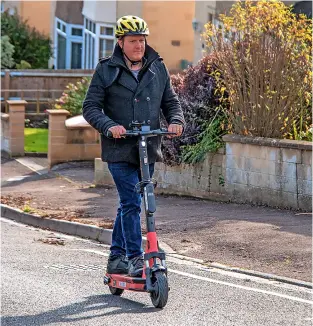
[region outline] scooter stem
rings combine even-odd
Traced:
[[[146,185],[143,188],[143,195],[146,217],[147,228],[147,232],[155,232],[155,222],[153,214],[156,210],[155,198],[154,191],[154,185],[150,177],[149,164],[148,160],[147,147],[147,136],[140,136],[139,144],[139,148],[140,166],[142,177],[142,183]]]

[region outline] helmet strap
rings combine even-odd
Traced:
[[[142,59],[138,61],[134,61],[129,58],[123,50],[122,48],[122,51],[127,60],[131,63],[131,67],[134,66],[139,65],[142,61]]]

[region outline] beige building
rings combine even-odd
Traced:
[[[17,1],[5,0],[1,2],[1,12],[8,10],[10,14],[18,13],[23,19],[28,21],[29,25],[35,27],[39,31],[51,37],[54,26],[55,1]]]
[[[44,0],[40,1],[22,1],[1,1],[1,10],[10,10],[12,13],[16,11],[33,26],[38,30],[50,36],[53,42],[54,52],[54,57],[51,61],[51,66],[57,69],[71,69],[80,68],[93,69],[100,58],[111,54],[116,41],[114,34],[115,21],[121,16],[130,14],[139,16],[146,20],[151,32],[148,41],[164,59],[169,69],[174,72],[186,67],[189,62],[195,64],[205,55],[205,43],[201,35],[204,31],[204,24],[210,21],[219,25],[218,17],[220,13],[227,13],[235,1],[225,1],[221,0],[213,1],[192,0],[188,1],[122,1],[118,0],[102,1],[83,0],[79,1]],[[300,6],[307,6],[310,1],[283,1],[288,5],[295,4]]]
[[[180,70],[188,62],[192,62],[194,57],[194,33],[192,27],[192,20],[195,14],[195,0],[189,1],[100,1],[58,1],[54,0],[32,1],[3,1],[1,9],[16,12],[38,30],[50,36],[53,42],[54,52],[54,57],[51,61],[51,66],[57,69],[71,69],[80,68],[93,69],[100,58],[111,54],[116,41],[114,34],[115,21],[121,16],[129,14],[140,16],[147,21],[151,34],[147,40],[160,54],[171,71]]]
[[[94,39],[94,53],[95,61],[98,57],[110,55],[116,40],[107,38],[107,42],[103,38],[104,34],[100,30],[112,31],[117,19],[124,15],[135,15],[141,17],[147,21],[150,31],[150,35],[148,38],[148,43],[155,48],[164,59],[169,69],[173,71],[181,69],[183,63],[187,61],[192,62],[194,54],[193,55],[194,34],[192,28],[192,20],[194,16],[195,4],[195,0],[191,1],[94,1],[84,1],[84,4],[82,13],[84,17],[96,25],[94,35],[90,36]],[[87,43],[85,47],[85,57],[88,63],[89,49],[87,36]]]

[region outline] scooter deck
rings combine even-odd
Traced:
[[[127,274],[110,274],[106,273],[106,276],[112,279],[121,280],[123,280],[127,282],[139,283],[145,284],[146,282],[146,278],[138,277],[134,277],[130,276]]]
[[[145,278],[137,277],[132,277],[126,274],[106,274],[106,276],[109,280],[108,285],[112,287],[128,290],[137,291],[146,291],[146,280]]]

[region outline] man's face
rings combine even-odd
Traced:
[[[140,61],[144,55],[145,51],[145,36],[139,35],[128,35],[130,36],[125,36],[122,40],[118,40],[118,42],[121,48],[123,47],[124,51],[129,58],[133,61]]]

